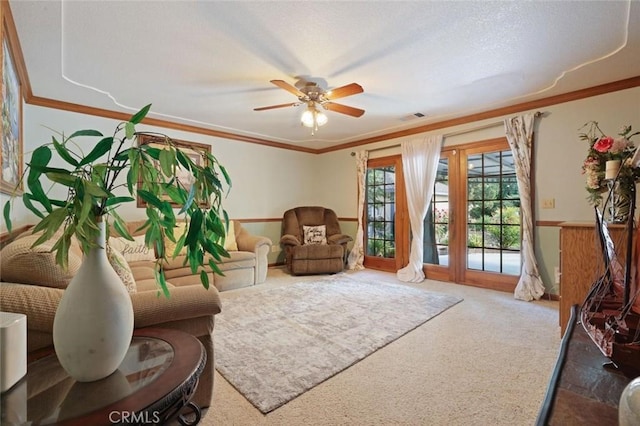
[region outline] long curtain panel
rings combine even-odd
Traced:
[[[358,186],[358,226],[356,236],[353,247],[348,257],[348,268],[357,270],[364,269],[364,221],[363,223],[366,188],[366,179],[368,155],[368,151],[364,150],[356,153],[357,182]]]
[[[504,123],[506,136],[514,158],[518,189],[520,197],[522,220],[522,237],[521,246],[522,264],[520,277],[514,293],[514,298],[527,301],[540,299],[544,293],[545,288],[540,275],[534,250],[533,237],[534,230],[533,223],[533,213],[531,207],[531,164],[533,133],[535,113],[505,119]]]
[[[409,261],[408,265],[397,271],[397,278],[405,282],[422,282],[425,277],[423,270],[423,249],[424,219],[431,201],[439,161],[443,135],[432,135],[420,140],[413,140],[402,142],[401,146],[403,170],[405,181],[406,191],[412,238]]]

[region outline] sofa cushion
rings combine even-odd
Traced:
[[[255,268],[256,262],[255,254],[251,252],[238,251],[236,252],[229,252],[230,256],[229,258],[222,258],[222,261],[216,263],[218,267],[223,273],[226,271],[241,269],[251,269]],[[191,270],[188,264],[183,264],[186,256],[180,256],[174,259],[171,259],[163,265],[164,270],[167,280],[170,280],[176,277],[181,277],[189,275],[192,275]],[[194,275],[195,279],[199,280],[198,276]]]
[[[235,228],[234,223],[233,221],[229,221],[228,231],[226,235],[225,236],[224,246],[223,246],[225,250],[230,251],[237,251],[238,249],[235,232]]]
[[[186,232],[186,222],[178,222],[175,227],[173,231],[173,235],[176,241]],[[167,257],[172,257],[175,250],[177,244],[169,239],[170,238],[165,237],[164,241]],[[187,247],[183,246],[178,255],[186,255],[187,251]]]
[[[123,254],[127,262],[144,261],[151,261],[155,260],[155,254],[153,250],[146,246],[144,234],[138,236],[134,236],[134,241],[130,241],[123,237],[109,237],[108,244]]]
[[[344,254],[343,246],[339,245],[303,245],[293,247],[292,252],[292,259],[295,260],[302,259],[300,260],[313,259],[311,260],[326,259],[341,258]]]
[[[230,256],[228,259],[223,257],[221,262],[217,262],[218,267],[223,271],[238,269],[250,268],[254,268],[256,264],[256,258],[255,254],[251,252],[238,251],[236,252],[229,252]]]
[[[82,262],[82,252],[76,239],[72,237],[69,253],[69,261],[67,271],[56,264],[55,255],[51,251],[57,239],[61,236],[61,232],[57,232],[49,241],[32,248],[33,243],[40,237],[41,233],[32,234],[28,233],[24,234],[4,247],[0,254],[0,276],[3,282],[12,282],[58,288],[66,288],[69,282],[78,270]]]

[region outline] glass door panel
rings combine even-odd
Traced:
[[[406,252],[406,239],[399,230],[403,230],[407,227],[402,224],[397,213],[405,205],[404,188],[402,178],[401,158],[397,156],[384,158],[369,160],[366,177],[365,216],[365,266],[377,269],[395,271],[400,268]]]
[[[449,260],[449,158],[440,158],[433,191],[433,195],[431,203],[424,220],[423,242],[423,262],[426,264],[448,266]]]
[[[480,144],[461,151],[461,167],[465,172],[464,183],[466,196],[465,211],[461,212],[465,217],[463,233],[466,239],[460,273],[459,282],[508,291],[512,291],[520,274],[521,264],[520,244],[521,240],[520,211],[520,203],[513,156],[505,140],[499,139],[486,144]]]

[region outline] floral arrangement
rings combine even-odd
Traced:
[[[589,194],[588,199],[591,204],[598,205],[602,202],[602,194],[608,189],[606,181],[606,162],[612,160],[620,160],[619,170],[615,176],[622,188],[631,188],[640,178],[640,169],[632,160],[637,148],[630,139],[634,136],[640,134],[639,132],[632,133],[632,126],[623,126],[616,137],[608,136],[602,131],[596,121],[590,121],[578,130],[587,129],[579,135],[581,140],[586,140],[589,144],[588,153],[582,167],[582,174],[586,175],[586,188]]]

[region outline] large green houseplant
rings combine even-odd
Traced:
[[[68,255],[72,237],[76,237],[86,254],[95,245],[99,232],[99,222],[112,223],[116,231],[125,238],[132,240],[123,219],[117,212],[117,208],[124,203],[134,201],[137,194],[146,204],[145,243],[156,250],[159,265],[156,269],[156,279],[164,294],[170,296],[161,263],[171,256],[176,256],[185,246],[189,264],[194,274],[199,273],[204,288],[209,287],[206,265],[215,273],[222,274],[214,260],[229,255],[222,246],[228,217],[221,203],[226,192],[231,186],[231,181],[225,169],[212,154],[206,153],[201,165],[197,164],[167,136],[154,134],[163,137],[166,145],[163,149],[147,144],[139,144],[139,136],[151,133],[137,132],[135,128],[149,112],[151,105],[147,105],[125,122],[119,123],[112,136],[105,136],[97,130],[79,130],[68,136],[53,136],[51,143],[36,148],[26,165],[22,180],[26,180],[26,189],[22,197],[23,204],[41,219],[34,227],[34,232],[43,231],[35,245],[49,240],[61,230],[61,235],[53,247],[57,263],[65,269],[68,265]],[[193,176],[193,184],[187,189],[174,178],[179,168],[187,169]],[[65,199],[49,197],[49,186],[58,184],[67,188]],[[188,225],[183,235],[174,235],[177,219],[182,214]],[[10,211],[12,199],[5,204],[3,211],[8,230],[11,231]],[[173,253],[165,253],[165,237],[177,244]],[[54,167],[50,164],[55,153],[66,167]],[[86,143],[86,137],[98,138],[98,142],[90,145]],[[171,201],[182,206],[176,215]],[[43,181],[51,184],[45,189]]]
[[[165,295],[170,296],[161,264],[170,256],[174,257],[186,246],[187,260],[194,274],[199,273],[203,287],[209,288],[207,265],[215,273],[222,274],[214,261],[228,255],[223,246],[228,218],[221,204],[226,188],[230,187],[230,179],[224,168],[211,153],[202,153],[202,161],[195,162],[171,139],[163,135],[152,134],[164,142],[159,145],[143,144],[138,138],[144,134],[136,131],[135,125],[142,121],[150,109],[149,104],[125,122],[118,124],[112,136],[105,136],[97,130],[80,130],[68,136],[53,137],[51,142],[34,150],[22,176],[27,188],[22,197],[23,204],[41,219],[34,227],[34,232],[42,232],[34,246],[52,239],[57,264],[67,269],[72,238],[76,238],[84,252],[83,261],[60,298],[53,323],[52,337],[58,359],[69,375],[78,381],[94,381],[111,375],[124,359],[130,343],[134,325],[134,315],[132,301],[119,276],[109,264],[106,239],[110,221],[118,234],[133,240],[116,208],[124,203],[135,201],[134,194],[145,202],[147,219],[140,229],[145,231],[145,243],[157,252],[156,279]],[[177,215],[184,215],[187,226],[181,236],[174,235],[177,219],[171,201],[181,206]],[[186,170],[192,175],[189,187],[183,186],[176,176]],[[11,199],[3,209],[7,228],[11,231]],[[49,189],[55,185],[62,185],[64,195],[55,199]],[[165,237],[176,243],[175,252],[165,252]],[[99,138],[96,144],[86,144],[86,137]],[[54,153],[58,158],[52,163]]]

